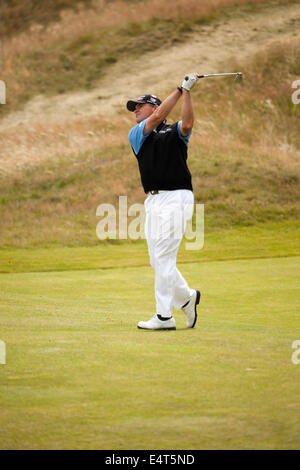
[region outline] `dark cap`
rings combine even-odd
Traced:
[[[148,103],[154,106],[157,105],[159,106],[161,103],[161,101],[157,96],[153,95],[148,94],[140,96],[137,100],[131,100],[127,102],[127,108],[128,110],[133,112],[134,111],[137,104],[143,104]]]

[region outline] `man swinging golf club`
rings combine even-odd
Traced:
[[[129,141],[137,159],[144,191],[148,195],[145,201],[146,218],[145,225],[145,233],[147,241],[151,264],[155,271],[155,285],[156,313],[149,321],[142,321],[138,322],[138,328],[150,330],[176,330],[176,323],[172,313],[172,306],[177,310],[182,309],[185,315],[188,328],[193,328],[197,320],[197,306],[200,300],[200,291],[190,288],[176,266],[176,260],[178,249],[185,231],[187,221],[192,217],[194,200],[191,175],[187,165],[187,150],[194,122],[194,115],[190,91],[200,77],[195,73],[186,76],[181,85],[162,102],[157,96],[148,94],[127,102],[127,109],[135,113],[136,124],[129,132]],[[182,98],[181,115],[181,120],[171,125],[167,124],[166,119],[180,98]]]

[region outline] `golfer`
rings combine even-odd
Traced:
[[[138,162],[143,187],[146,194],[145,207],[146,216],[145,225],[145,232],[151,264],[155,271],[155,287],[156,313],[149,321],[140,321],[137,326],[141,329],[154,330],[176,330],[176,323],[172,313],[172,306],[177,310],[182,309],[186,316],[187,328],[193,328],[197,320],[197,306],[200,300],[200,291],[191,289],[176,267],[176,257],[186,227],[186,223],[192,216],[193,212],[194,200],[191,175],[187,165],[187,151],[194,121],[194,115],[190,91],[198,79],[196,73],[186,76],[181,85],[162,102],[157,96],[148,94],[127,102],[127,109],[135,114],[137,124],[130,130],[128,138]],[[167,124],[166,119],[180,98],[182,98],[181,120],[173,124]]]

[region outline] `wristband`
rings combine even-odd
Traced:
[[[178,86],[177,89],[182,95],[182,87]]]

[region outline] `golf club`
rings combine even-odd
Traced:
[[[242,72],[236,72],[234,73],[222,73],[208,74],[198,75],[198,78],[217,77],[220,76],[235,76],[235,81],[241,81],[243,77],[243,76]]]

